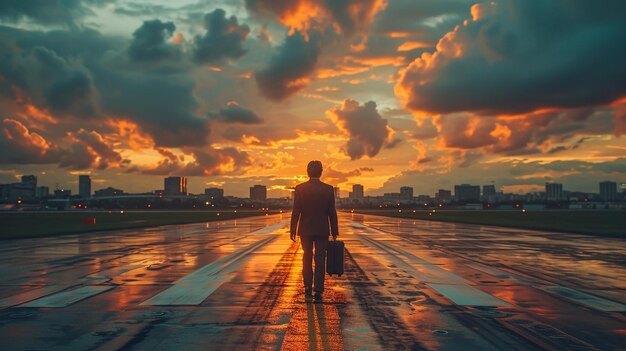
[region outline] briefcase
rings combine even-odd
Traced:
[[[328,242],[327,251],[326,271],[330,275],[336,274],[340,276],[344,273],[344,242],[337,240],[332,240]]]

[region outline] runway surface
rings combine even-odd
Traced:
[[[495,227],[411,220],[344,213],[340,215],[340,239],[346,242],[345,275],[328,277],[324,304],[306,304],[301,281],[301,247],[289,240],[286,214],[227,221],[0,242],[0,343],[2,350],[370,350],[626,350],[626,240]]]

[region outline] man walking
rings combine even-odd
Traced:
[[[338,235],[338,225],[333,186],[321,182],[320,178],[323,169],[321,161],[310,161],[307,167],[307,172],[310,180],[295,187],[294,204],[291,219],[290,234],[291,240],[296,241],[296,235],[300,235],[303,251],[303,277],[305,289],[305,297],[307,301],[322,302],[322,296],[324,289],[326,247],[328,243],[328,236],[332,234],[334,240]],[[315,271],[313,275],[312,261],[314,255],[315,261]],[[311,294],[315,291],[315,297]]]

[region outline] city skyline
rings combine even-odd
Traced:
[[[567,200],[566,193],[586,194],[596,196],[603,201],[623,201],[626,194],[626,182],[619,183],[607,180],[597,182],[597,191],[586,191],[564,188],[563,183],[553,182],[545,182],[543,190],[520,193],[506,193],[494,183],[481,185],[464,183],[454,185],[452,189],[438,189],[434,194],[416,193],[411,185],[400,186],[397,192],[388,192],[381,194],[368,194],[365,187],[361,184],[353,184],[346,196],[342,196],[340,189],[334,186],[335,197],[359,200],[370,197],[391,198],[398,201],[420,201],[419,198],[424,197],[431,199],[453,199],[458,202],[498,202],[497,199],[503,195],[530,195],[543,194],[546,201],[558,201]],[[57,196],[57,192],[66,196],[73,194],[83,198],[106,196],[144,194],[163,196],[188,196],[206,195],[212,198],[230,197],[245,198],[255,201],[264,201],[271,198],[292,198],[293,188],[288,190],[290,195],[284,196],[268,196],[267,185],[259,184],[249,187],[248,197],[231,194],[226,194],[223,188],[215,187],[204,188],[202,192],[194,193],[187,190],[188,182],[187,176],[171,176],[163,178],[163,187],[144,192],[132,192],[110,186],[105,188],[96,189],[92,193],[91,184],[91,179],[89,175],[81,174],[78,178],[78,193],[70,189],[56,186],[52,194],[49,187],[39,183],[36,175],[22,175],[19,182],[4,184],[0,183],[0,200],[11,201],[33,198],[45,198],[51,196]],[[33,193],[22,197],[24,191]]]
[[[450,189],[456,184],[499,184],[505,192],[522,193],[542,189],[546,182],[559,181],[567,188],[596,193],[597,180],[626,181],[626,54],[615,45],[626,40],[626,24],[613,14],[619,13],[619,3],[560,2],[553,7],[543,2],[508,0],[480,3],[462,0],[414,1],[365,0],[347,7],[314,0],[282,1],[253,0],[223,1],[117,1],[95,2],[78,0],[69,2],[38,2],[21,6],[6,5],[0,20],[0,183],[16,183],[21,175],[35,174],[51,189],[58,185],[78,192],[77,174],[90,174],[92,190],[113,187],[136,193],[161,188],[164,176],[185,176],[189,182],[189,192],[200,193],[207,187],[222,187],[228,193],[244,197],[252,185],[265,183],[269,197],[289,196],[288,188],[306,180],[306,163],[314,158],[324,162],[324,180],[346,192],[357,182],[379,196],[405,185],[413,186],[416,194],[433,194],[439,189]],[[514,72],[526,72],[523,80]]]

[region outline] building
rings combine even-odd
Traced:
[[[599,183],[600,197],[602,201],[607,202],[613,202],[618,200],[617,186],[617,182],[608,181],[604,181]]]
[[[250,187],[250,200],[255,201],[265,201],[267,198],[267,190],[266,186],[262,185],[255,185],[252,187]]]
[[[67,189],[56,189],[54,193],[54,197],[57,199],[69,199],[71,196],[71,190]]]
[[[385,202],[393,202],[395,203],[400,201],[401,199],[401,193],[384,193],[382,199]]]
[[[334,191],[335,199],[339,199],[340,197],[340,188],[338,187],[334,187]]]
[[[408,202],[413,201],[414,188],[408,186],[404,186],[400,188],[400,199],[401,201]]]
[[[37,181],[37,177],[33,175],[26,175],[21,177],[21,182],[18,183],[4,184],[0,187],[0,198],[13,201],[18,200],[24,200],[33,199],[36,197]]]
[[[116,196],[122,195],[124,194],[123,190],[114,188],[112,187],[106,187],[108,188],[97,190],[93,193],[95,197]]]
[[[496,196],[496,190],[495,185],[483,185],[483,196],[487,198],[488,197],[492,196]]]
[[[164,179],[164,192],[165,196],[187,195],[187,177],[174,176],[176,177],[168,177]]]
[[[439,189],[435,196],[435,198],[436,202],[441,203],[449,203],[452,198],[452,191],[450,190]]]
[[[33,195],[34,198],[35,194],[35,193],[37,185],[37,177],[33,175],[25,175],[21,177],[21,186],[25,188],[29,188],[32,189]]]
[[[454,192],[455,192],[454,196],[456,201],[461,203],[474,202],[480,202],[480,186],[476,185],[462,184],[460,185],[455,185]]]
[[[546,199],[548,201],[559,201],[563,200],[563,189],[562,184],[558,183],[546,183],[545,185]]]
[[[36,188],[36,197],[39,198],[47,198],[49,195],[49,187],[45,186],[40,186]]]
[[[220,188],[206,188],[204,192],[205,192],[205,195],[209,196],[209,197],[214,199],[223,198],[224,196],[224,190]]]
[[[79,195],[83,198],[90,198],[91,196],[91,180],[89,175],[79,175]]]
[[[418,203],[426,205],[430,204],[432,202],[432,198],[428,195],[423,194],[419,194],[415,199]]]
[[[482,197],[483,201],[491,203],[495,203],[496,202],[497,194],[496,190],[495,185],[483,185],[482,190]]]
[[[354,184],[352,187],[351,198],[359,200],[362,200],[364,197],[364,189],[363,185],[359,184]]]

